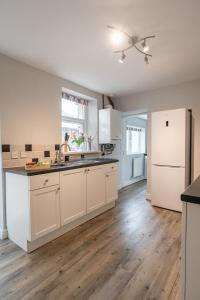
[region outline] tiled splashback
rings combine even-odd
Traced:
[[[50,145],[34,145],[30,144],[22,145],[15,145],[3,144],[2,147],[2,152],[3,168],[16,167],[25,166],[26,162],[30,162],[34,159],[38,159],[47,162],[47,161],[52,162],[50,161],[55,162],[56,153],[59,149],[59,145],[58,144]],[[69,156],[69,160],[77,159],[81,158],[82,151],[79,155],[79,153],[66,153],[65,155]],[[84,153],[85,158],[86,157],[95,157],[99,156],[99,152],[93,152],[89,153]]]

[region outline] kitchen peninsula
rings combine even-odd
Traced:
[[[79,225],[98,215],[115,206],[115,201],[118,197],[118,169],[117,160],[113,159],[108,159],[99,158],[95,159],[86,159],[54,165],[51,168],[43,170],[34,170],[28,171],[21,167],[5,169],[6,175],[6,198],[8,235],[10,239],[26,251],[30,252]]]

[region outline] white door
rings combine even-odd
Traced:
[[[99,166],[97,167],[88,168],[87,179],[87,211],[88,213],[106,204],[106,198],[105,175],[105,167]]]
[[[151,191],[152,205],[169,209],[177,211],[182,211],[182,204],[180,199],[181,193],[183,193],[185,189],[185,168],[168,167],[152,166],[151,175],[151,181],[152,179],[151,187]]]
[[[118,183],[118,177],[117,172],[110,172],[106,174],[106,203],[109,203],[116,200],[118,197],[118,187],[117,189]]]
[[[59,186],[48,187],[36,190],[30,192],[30,211],[31,215],[30,234],[30,240],[34,240],[43,236],[51,232],[60,227],[60,218],[59,195]]]
[[[176,109],[178,110],[173,110],[157,112],[152,113],[151,141],[152,149],[152,164],[179,166],[185,166],[186,142],[186,109]]]
[[[60,173],[60,185],[61,189],[60,194],[60,199],[61,219],[61,224],[64,225],[69,223],[76,219],[77,219],[86,214],[86,174],[84,169],[79,169],[77,170],[69,171],[65,171]]]

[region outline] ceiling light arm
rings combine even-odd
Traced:
[[[114,53],[119,53],[124,52],[132,48],[133,47],[135,46],[131,45],[130,46],[124,49],[120,50],[114,51]]]
[[[138,40],[138,43],[144,41],[148,40],[146,39],[151,39],[157,37],[154,35],[150,36],[148,36],[144,38],[140,38],[142,39]]]
[[[134,44],[135,49],[141,53],[146,56],[152,57],[153,56],[149,54],[144,52],[141,50],[135,45]]]
[[[122,33],[130,39],[132,38],[128,33],[117,28],[116,28],[113,26],[108,25],[107,28],[118,31]]]

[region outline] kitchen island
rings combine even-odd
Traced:
[[[200,299],[200,286],[199,282],[200,274],[200,261],[199,257],[200,251],[200,177],[198,177],[186,190],[181,196],[181,200],[183,201],[182,229],[182,281],[181,279],[182,287],[182,300],[193,300]]]
[[[8,237],[14,242],[26,251],[30,252],[79,225],[115,206],[115,201],[118,197],[118,160],[99,158],[97,159],[88,159],[57,164],[48,169],[42,170],[34,170],[28,171],[23,168],[10,168],[5,170],[6,174],[6,210],[8,233]]]

